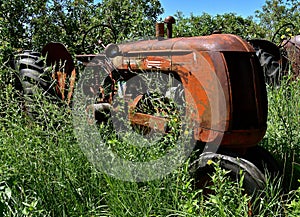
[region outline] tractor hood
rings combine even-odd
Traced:
[[[133,55],[135,52],[140,54],[146,52],[148,56],[150,52],[160,52],[167,53],[165,52],[196,51],[208,51],[225,52],[229,51],[238,52],[254,52],[253,48],[248,43],[238,36],[229,34],[213,34],[208,36],[190,37],[179,38],[163,39],[139,41],[119,45],[120,51],[125,55]]]

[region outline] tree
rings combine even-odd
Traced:
[[[174,15],[177,23],[174,26],[174,32],[177,37],[197,36],[202,35],[207,35],[212,33],[215,27],[215,24],[212,16],[206,13],[204,13],[200,16],[195,16],[191,13],[190,17],[185,17],[182,12],[178,12]]]
[[[30,44],[28,39],[30,36],[30,23],[35,17],[39,12],[45,8],[46,0],[36,2],[32,0],[13,0],[9,1],[3,1],[0,3],[1,7],[0,14],[0,45],[1,53],[2,57],[0,59],[7,59],[10,53],[15,49],[21,48],[25,47]]]
[[[253,17],[249,16],[251,17],[244,18],[235,14],[236,13],[226,13],[222,15],[216,15],[214,19],[215,24],[216,22],[216,27],[222,31],[224,33],[229,33],[238,35],[242,37],[243,38],[260,38],[264,36],[264,31],[258,24],[253,21]]]
[[[155,22],[158,17],[163,11],[158,0],[104,0],[100,3],[94,4],[94,0],[43,0],[39,1],[27,0],[12,0],[1,2],[0,21],[0,48],[2,51],[5,49],[10,52],[19,49],[32,49],[39,50],[47,43],[53,41],[61,42],[68,46],[72,53],[82,53],[83,51],[81,44],[84,35],[92,25],[107,24],[112,26],[115,30],[118,36],[118,41],[129,39],[135,37],[143,37],[149,35],[154,35],[155,29]],[[105,39],[105,35],[98,35],[94,36],[91,34],[86,37],[95,37],[95,39]]]
[[[79,53],[82,51],[81,42],[84,34],[90,26],[94,25],[95,19],[98,15],[96,13],[94,9],[94,5],[92,0],[52,0],[51,3],[48,1],[46,9],[41,12],[31,23],[32,30],[32,34],[31,39],[33,47],[39,48],[43,47],[47,43],[53,41],[57,41],[62,43],[69,47],[70,52]]]
[[[142,38],[151,36],[155,36],[155,24],[157,20],[159,15],[163,14],[163,10],[159,1],[160,0],[113,0],[103,0],[101,6],[97,8],[99,14],[101,14],[103,22],[106,22],[112,26],[117,32],[119,42],[123,40],[131,40],[135,38]]]
[[[177,12],[175,15],[177,22],[174,28],[174,31],[177,36],[191,36],[208,35],[213,33],[213,31],[218,30],[224,33],[229,33],[238,35],[244,38],[248,38],[263,37],[264,35],[264,31],[258,24],[254,22],[252,17],[244,18],[233,13],[227,13],[220,15],[212,16],[204,12],[201,16],[194,16],[192,13],[190,17],[184,17],[181,12]]]
[[[263,6],[261,12],[260,10],[256,11],[256,17],[260,19],[259,23],[266,31],[266,39],[271,40],[278,29],[285,24],[290,23],[294,23],[295,27],[292,34],[294,35],[299,34],[300,25],[299,27],[300,19],[300,4],[299,0],[266,0],[265,5]],[[280,43],[280,36],[284,35],[287,30],[290,31],[290,26],[283,29],[278,35],[279,37],[275,38],[275,43]]]

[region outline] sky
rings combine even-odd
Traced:
[[[178,11],[183,12],[184,16],[188,17],[192,13],[195,15],[200,15],[205,12],[211,15],[222,14],[231,12],[241,16],[245,18],[248,16],[254,16],[256,10],[261,10],[262,6],[265,4],[265,0],[185,0],[181,1],[175,0],[160,0],[161,4],[165,11],[165,12],[161,17],[165,17],[169,15],[174,15]]]
[[[266,0],[159,0],[161,4],[164,9],[165,13],[159,17],[163,19],[167,16],[176,14],[177,11],[182,11],[184,16],[189,17],[192,12],[195,15],[201,15],[205,12],[211,15],[221,14],[228,13],[234,13],[245,18],[249,16],[254,16],[256,10],[261,10],[263,5],[264,5]],[[101,0],[94,0],[94,2],[101,2]]]

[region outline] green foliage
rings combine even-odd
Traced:
[[[121,181],[105,175],[107,183],[107,190],[106,199],[108,206],[110,209],[110,216],[195,216],[196,213],[200,212],[199,202],[201,201],[201,192],[193,190],[193,186],[187,170],[187,164],[186,164],[172,174],[160,180],[156,180],[148,182],[138,183]]]
[[[207,35],[212,34],[215,30],[220,31],[223,33],[229,33],[238,35],[244,38],[260,38],[264,36],[264,31],[258,24],[254,22],[252,17],[244,18],[233,13],[227,13],[220,15],[212,16],[204,12],[201,16],[194,16],[192,13],[190,17],[185,17],[182,13],[178,12],[175,16],[177,22],[174,28],[174,33],[178,36],[194,36]]]
[[[81,42],[83,35],[91,26],[103,23],[112,25],[116,30],[119,42],[124,40],[154,35],[154,23],[163,10],[158,0],[113,1],[105,0],[95,6],[92,1],[74,0],[33,1],[29,0],[1,1],[0,22],[0,169],[0,216],[177,216],[247,216],[250,197],[244,194],[240,183],[231,182],[226,175],[227,171],[222,170],[216,165],[216,173],[212,175],[212,189],[214,194],[204,195],[202,191],[193,189],[193,181],[188,172],[188,162],[163,179],[149,182],[139,183],[120,181],[97,171],[86,158],[79,146],[74,134],[71,113],[68,108],[54,104],[42,95],[37,95],[35,108],[37,112],[35,121],[23,111],[23,99],[19,91],[15,89],[16,73],[7,67],[10,55],[20,49],[33,49],[40,50],[48,41],[58,41],[66,44],[73,53],[82,53]],[[300,160],[299,113],[300,109],[299,92],[299,80],[295,82],[287,82],[277,89],[268,87],[269,109],[268,130],[265,138],[261,144],[265,147],[284,164],[285,177],[283,183],[288,183],[288,189],[295,188],[284,200],[281,195],[281,183],[268,182],[266,189],[256,200],[259,205],[259,216],[299,216],[299,183],[294,181],[300,178],[299,164]],[[175,35],[180,36],[206,35],[219,28],[225,33],[234,33],[246,38],[264,37],[271,38],[276,30],[283,24],[289,21],[299,24],[299,4],[297,0],[285,1],[267,0],[265,6],[257,14],[260,24],[255,23],[251,17],[243,18],[232,13],[214,16],[207,14],[185,17],[180,13],[176,14],[177,24],[174,28]],[[298,33],[300,26],[296,26],[293,34]],[[116,145],[115,140],[111,139],[111,143]],[[141,152],[130,151],[136,155]],[[144,160],[143,156],[134,156]]]
[[[175,171],[163,179],[139,183],[122,181],[97,171],[88,161],[79,146],[73,131],[72,116],[68,109],[51,103],[45,96],[37,95],[35,108],[37,112],[35,121],[26,115],[21,107],[22,98],[14,87],[14,77],[4,75],[10,72],[4,66],[0,70],[0,83],[1,87],[0,98],[0,114],[1,118],[0,125],[0,213],[7,216],[126,216],[248,216],[250,196],[244,195],[241,183],[232,182],[227,176],[228,171],[224,171],[216,165],[216,173],[212,175],[213,185],[209,186],[214,193],[210,195],[203,194],[202,190],[194,190],[193,182],[188,171],[188,161]],[[252,198],[258,201],[259,209],[257,216],[279,216],[288,209],[286,216],[297,216],[298,208],[298,191],[287,199],[283,200],[280,193],[281,184],[270,182],[260,197]],[[280,146],[270,142],[268,147],[276,153],[283,153]],[[295,104],[281,105],[272,104],[274,99],[270,97],[271,108],[289,106]],[[272,127],[266,136],[272,138]],[[288,145],[286,136],[281,142]],[[286,132],[278,131],[275,137]],[[292,83],[290,88],[299,88]],[[298,98],[291,95],[289,100]],[[291,151],[286,148],[285,152]]]
[[[300,99],[299,101],[300,80],[291,82],[289,77],[283,78],[281,86],[277,88],[268,87],[268,99],[269,103],[268,124],[268,130],[265,138],[262,142],[262,145],[266,147],[272,154],[284,164],[286,180],[297,180],[300,176],[300,171],[297,166],[300,159],[300,138],[299,134],[300,112]],[[295,187],[296,183],[285,181],[287,188]]]
[[[33,19],[44,9],[46,5],[46,1],[41,1],[37,2],[30,0],[20,1],[22,0],[16,0],[12,1],[5,1],[1,2],[0,20],[1,28],[1,32],[2,40],[7,43],[14,48],[20,48],[29,44],[28,38],[32,36],[30,31],[31,27],[30,24]]]
[[[101,7],[97,8],[99,12],[98,13],[102,15],[102,20],[111,25],[116,29],[118,37],[118,41],[120,42],[124,40],[131,40],[135,38],[142,38],[151,36],[155,36],[155,23],[157,20],[159,15],[163,13],[160,2],[157,0],[145,1],[147,0],[116,0],[118,1],[103,0]]]
[[[88,29],[94,25],[105,24],[111,25],[116,31],[118,36],[119,41],[136,37],[142,37],[150,35],[154,35],[155,21],[163,11],[158,0],[146,1],[142,0],[128,1],[120,1],[122,0],[110,1],[106,0],[95,5],[92,0],[85,1],[81,0],[52,0],[54,1],[45,0],[36,2],[31,0],[19,1],[21,0],[10,0],[12,1],[1,2],[0,21],[0,43],[3,48],[9,47],[13,50],[18,49],[31,49],[40,50],[47,43],[53,41],[60,42],[68,46],[72,53],[78,54],[83,52],[81,45],[83,36]],[[97,37],[96,42],[100,39],[106,44],[112,42],[105,39],[105,35],[88,35],[88,37]]]
[[[285,216],[286,212],[286,204],[289,203],[290,199],[291,199],[288,195],[284,195],[283,190],[283,188],[282,177],[275,177],[277,178],[272,177],[267,174],[266,175],[266,186],[264,190],[258,193],[256,197],[252,198],[252,204],[254,211],[256,215],[255,216],[263,217],[266,216]]]
[[[259,24],[265,31],[266,35],[265,39],[271,40],[278,29],[283,25],[287,23],[292,23],[296,26],[292,34],[295,35],[299,34],[300,26],[299,27],[300,17],[300,4],[298,0],[266,0],[265,4],[261,10],[256,11],[256,16],[259,20]],[[291,27],[286,27],[288,28],[283,29],[279,36],[280,37],[275,38],[275,41],[278,45],[281,41],[280,36],[284,35],[286,30]]]
[[[30,39],[31,43],[31,48],[35,48],[40,49],[47,43],[53,41],[60,42],[68,46],[69,50],[73,52],[77,53],[81,51],[81,43],[83,35],[87,29],[97,21],[92,19],[93,18],[98,16],[94,9],[93,1],[83,1],[75,0],[77,1],[67,0],[56,0],[52,1],[47,1],[47,2],[43,10],[42,10],[31,20],[30,24],[31,28],[30,31],[31,35]]]
[[[211,175],[212,185],[207,187],[214,193],[210,193],[208,200],[204,201],[202,209],[205,216],[220,216],[224,217],[229,216],[242,216],[246,217],[250,212],[250,205],[249,207],[251,197],[247,195],[243,192],[243,181],[244,175],[239,182],[233,182],[228,175],[229,171],[222,169],[218,163],[212,162],[214,165],[215,173]]]
[[[296,217],[300,215],[300,187],[298,187],[298,189],[294,192],[293,196],[293,200],[291,200],[291,202],[287,205],[289,212],[289,216],[294,217]],[[300,180],[297,181],[300,182]]]
[[[103,195],[101,191],[102,182],[98,174],[87,161],[80,149],[76,144],[76,140],[73,135],[72,124],[70,114],[67,110],[51,103],[42,96],[37,96],[36,101],[35,111],[37,111],[35,122],[22,111],[20,105],[21,100],[15,92],[14,88],[9,85],[1,93],[0,149],[2,153],[0,157],[0,169],[1,173],[0,184],[0,200],[4,206],[3,212],[10,216],[24,215],[25,216],[71,216],[91,214],[97,210],[101,211]]]

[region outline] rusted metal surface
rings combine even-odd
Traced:
[[[239,149],[255,146],[265,136],[267,117],[267,100],[263,74],[254,49],[248,42],[235,35],[227,34],[213,34],[208,36],[149,40],[133,42],[119,45],[119,52],[117,56],[111,59],[114,69],[109,65],[107,57],[103,54],[95,55],[76,55],[77,59],[83,62],[88,67],[104,67],[109,73],[109,79],[112,87],[109,94],[104,93],[103,89],[100,85],[93,91],[101,93],[98,104],[108,103],[112,104],[113,95],[117,92],[115,88],[116,81],[114,73],[118,73],[124,80],[129,79],[135,74],[146,72],[159,72],[176,75],[182,84],[186,103],[192,109],[187,109],[185,115],[191,118],[195,124],[193,132],[195,139],[204,142],[212,142],[221,141],[221,145]],[[65,88],[66,78],[71,79],[70,89],[73,91],[75,76],[75,68],[71,56],[61,44],[53,43],[44,48],[43,55],[47,55],[47,65],[64,62],[62,70],[57,67],[55,75],[58,82],[58,88],[63,98]],[[166,133],[167,117],[160,117],[149,113],[136,112],[135,109],[142,97],[137,95],[127,101],[129,109],[128,117],[132,125],[151,128]],[[98,61],[88,62],[94,58]],[[67,95],[68,100],[72,95]],[[171,25],[173,20],[169,20]]]
[[[164,133],[166,133],[167,124],[168,120],[165,118],[151,115],[142,113],[129,113],[129,117],[128,117],[132,124],[141,126],[148,127],[157,131]]]
[[[43,49],[42,54],[46,59],[46,65],[54,67],[54,72],[52,75],[53,79],[57,81],[56,90],[57,94],[62,100],[66,100],[69,105],[73,93],[76,76],[75,66],[71,55],[63,44],[59,43],[51,43],[47,44]]]
[[[156,36],[158,39],[164,37],[164,23],[156,23]]]
[[[287,41],[284,41],[283,43],[287,53],[287,58],[290,63],[291,63],[291,67],[293,72],[293,76],[292,79],[294,79],[299,78],[300,74],[300,35],[298,35],[294,37]]]
[[[172,25],[175,24],[175,18],[171,16],[169,16],[165,18],[164,23],[168,24],[167,25],[167,38],[172,38]]]
[[[177,74],[181,81],[185,91],[185,98],[188,104],[198,112],[194,113],[186,114],[191,116],[197,124],[194,131],[194,135],[195,139],[205,142],[213,142],[221,138],[221,145],[231,146],[236,148],[254,146],[262,139],[266,131],[267,109],[267,99],[263,76],[254,50],[251,45],[237,36],[226,34],[216,34],[208,36],[185,38],[177,38],[162,40],[149,40],[119,45],[122,55],[112,60],[114,64],[120,73],[126,74],[126,71],[145,71],[158,70],[165,73],[173,73]],[[139,119],[131,117],[132,122],[142,125],[141,120],[145,118],[147,123],[152,118],[148,114]],[[158,119],[158,125],[162,131],[165,120]],[[226,105],[221,105],[224,101]],[[153,116],[153,121],[157,118]]]
[[[181,50],[187,50],[208,51],[223,52],[227,51],[238,52],[254,52],[253,48],[245,41],[239,37],[234,35],[226,34],[214,34],[209,36],[204,36],[181,38],[174,38],[166,40],[148,40],[123,44],[119,46],[124,56],[128,55],[132,52],[143,51],[168,50],[174,50],[172,51]]]
[[[160,117],[152,115],[142,113],[138,112],[135,111],[138,103],[139,103],[143,96],[144,95],[138,95],[138,96],[133,99],[135,100],[133,100],[128,103],[129,105],[129,112],[128,117],[129,121],[135,125],[150,128],[163,133],[167,133],[166,128],[167,130],[167,122],[169,121],[168,118],[164,117]]]

